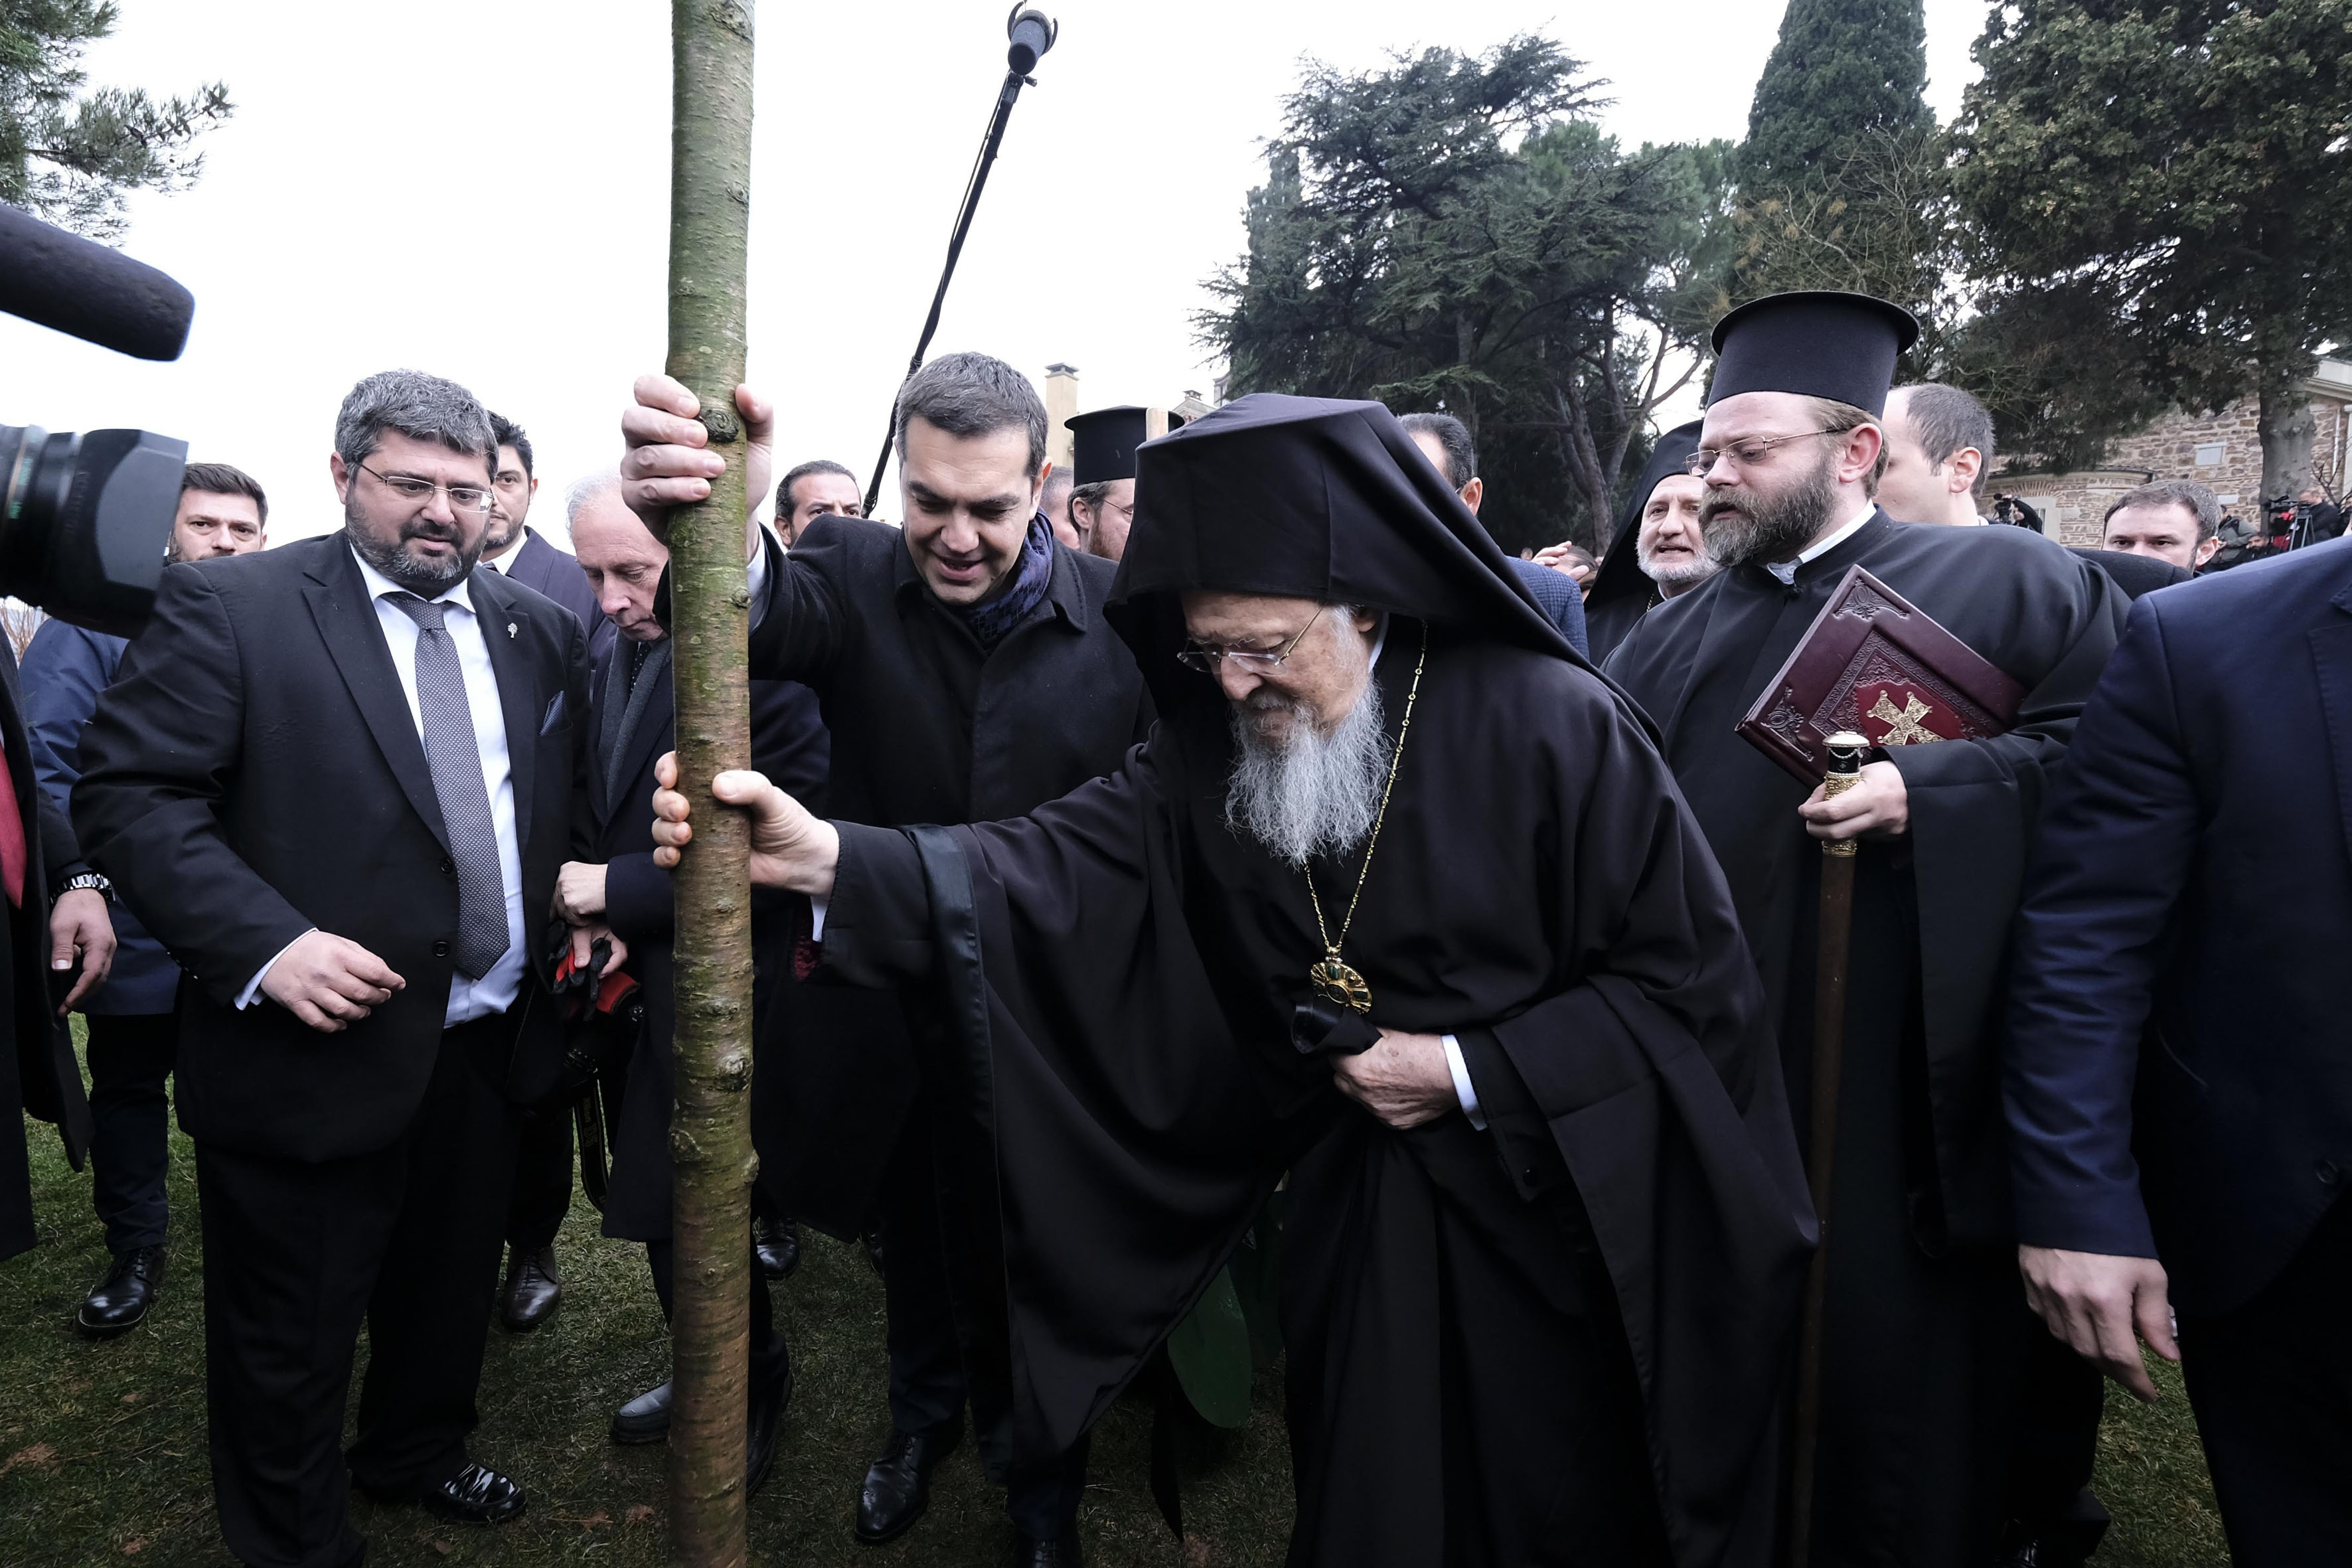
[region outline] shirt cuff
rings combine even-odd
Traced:
[[[1481,1110],[1475,1089],[1458,1040],[1453,1034],[1441,1037],[1448,1067],[1461,1109],[1474,1129],[1483,1131],[1487,1129],[1487,1122]]]
[[[236,1000],[236,1008],[243,1010],[255,1004],[267,975],[276,963],[296,942],[290,942],[257,971]],[[294,942],[299,942],[303,937],[298,936]],[[301,934],[307,936],[310,931]]]
[[[810,900],[812,920],[811,942],[821,942],[826,918],[828,900],[813,896]]]

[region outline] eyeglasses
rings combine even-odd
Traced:
[[[1747,439],[1735,442],[1724,448],[1698,447],[1686,461],[1685,472],[1694,477],[1705,477],[1721,458],[1728,457],[1738,468],[1754,468],[1761,464],[1772,449],[1787,442],[1825,436],[1849,434],[1847,430],[1820,429],[1778,437]]]
[[[412,502],[429,503],[436,493],[446,494],[452,509],[458,511],[487,513],[491,510],[494,500],[492,492],[486,488],[462,485],[444,486],[415,476],[383,474],[361,463],[353,466],[375,478],[396,494]]]
[[[1192,643],[1178,652],[1177,658],[1189,668],[1213,675],[1223,661],[1232,660],[1238,668],[1261,675],[1280,668],[1316,623],[1312,619],[1276,650],[1272,652],[1229,648],[1222,646]]]

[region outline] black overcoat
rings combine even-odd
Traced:
[[[816,691],[832,747],[825,810],[853,820],[885,826],[953,824],[1021,815],[1115,770],[1127,749],[1148,731],[1151,708],[1131,653],[1103,616],[1115,565],[1058,545],[1044,603],[990,650],[925,586],[898,528],[829,515],[814,521],[787,554],[769,539],[766,583],[750,640],[753,677],[802,682]],[[784,1000],[791,1021],[770,1066],[769,1087],[786,1118],[778,1179],[794,1214],[834,1234],[853,1234],[869,1219],[883,1172],[920,1081],[908,1031],[937,1026],[922,1001],[906,996],[907,1013],[873,995],[817,987]]]

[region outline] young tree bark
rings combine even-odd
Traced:
[[[673,0],[674,113],[667,371],[699,398],[712,448],[729,460],[707,501],[675,511],[670,525],[673,658],[680,788],[698,802],[696,850],[675,872],[675,1103],[670,1142],[675,1168],[672,1426],[669,1432],[670,1563],[677,1568],[739,1568],[747,1562],[745,1470],[749,1396],[750,1184],[758,1171],[748,1123],[752,988],[747,825],[740,814],[719,809],[707,791],[716,771],[749,765],[747,587],[743,547],[747,507],[741,426],[733,395],[744,371],[748,213],[752,113],[753,23],[750,0]]]

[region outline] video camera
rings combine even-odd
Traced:
[[[150,615],[174,520],[187,444],[142,430],[99,430],[75,434],[0,424],[0,593],[26,600],[68,622],[113,635],[135,636]],[[160,271],[0,204],[0,310],[130,355],[154,360],[174,360],[184,348],[194,306],[189,291]]]

